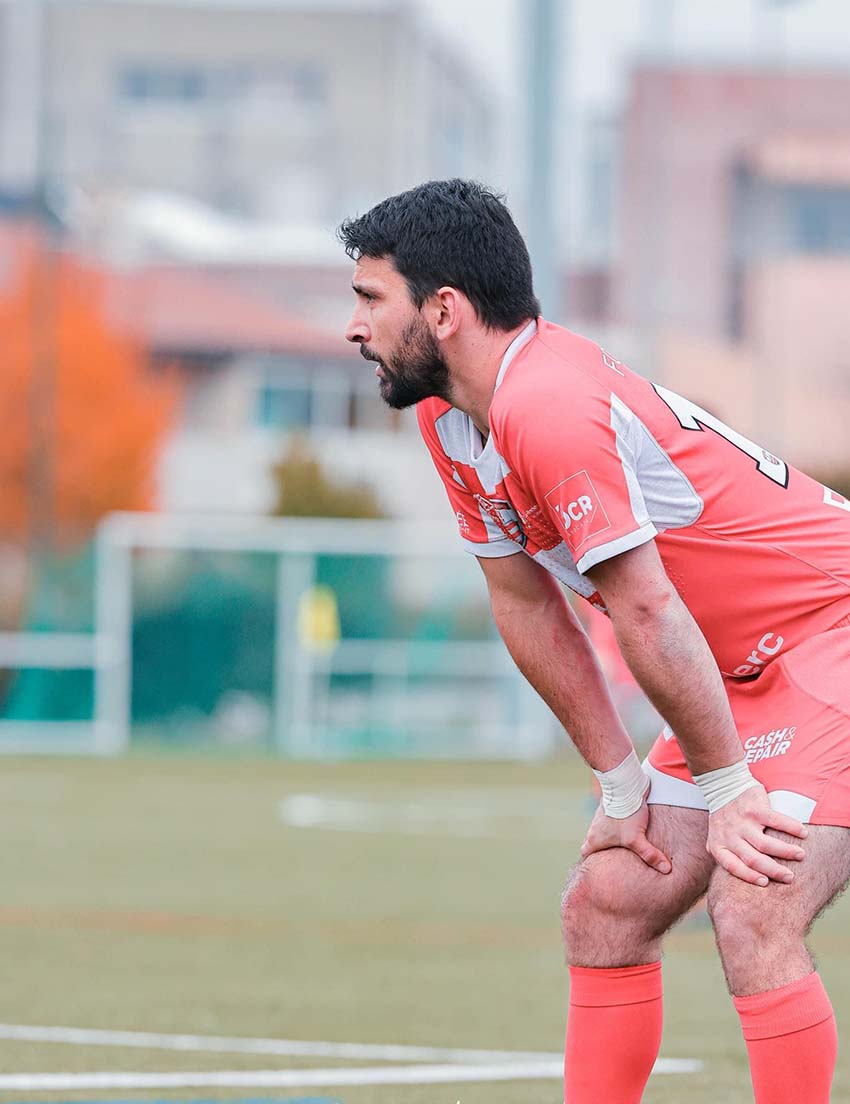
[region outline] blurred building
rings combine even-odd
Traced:
[[[408,0],[0,0],[0,209],[23,209],[39,188],[64,228],[64,242],[111,270],[115,322],[133,329],[158,361],[178,362],[187,386],[184,420],[164,451],[159,502],[167,509],[232,509],[263,513],[275,501],[271,470],[292,432],[307,433],[331,474],[373,483],[389,513],[422,516],[423,500],[409,496],[411,483],[432,486],[425,452],[398,435],[416,420],[387,412],[379,400],[373,371],[341,337],[351,306],[351,265],[332,235],[337,220],[428,177],[489,176],[494,147],[492,98],[468,63],[420,21]],[[434,514],[444,508],[437,489],[424,497]]]
[[[182,403],[179,422],[164,444],[158,477],[158,506],[171,511],[266,513],[278,498],[273,472],[294,433],[308,439],[327,474],[344,482],[368,482],[389,514],[401,517],[445,516],[444,494],[438,480],[431,479],[431,460],[418,439],[414,412],[392,412],[380,401],[374,371],[343,338],[341,325],[312,323],[285,305],[285,297],[240,281],[233,272],[220,273],[202,266],[151,264],[138,268],[121,268],[89,256],[86,266],[98,269],[104,277],[103,317],[116,331],[130,336],[148,351],[151,372],[174,371],[180,379]],[[0,299],[16,293],[17,277],[31,246],[33,226],[24,219],[0,219]],[[337,271],[340,286],[347,287],[350,271]],[[410,486],[425,487],[411,496]]]
[[[635,69],[624,125],[618,260],[613,276],[613,315],[629,329],[653,336],[647,372],[717,410],[737,427],[794,462],[826,473],[850,469],[850,444],[844,429],[850,416],[850,313],[846,308],[850,266],[850,74],[652,65]]]
[[[159,264],[135,270],[112,269],[107,309],[116,326],[137,336],[150,350],[154,365],[177,367],[185,390],[181,421],[163,450],[159,482],[159,506],[166,510],[266,513],[278,497],[272,473],[293,434],[309,439],[312,450],[329,476],[345,482],[365,482],[373,486],[382,505],[393,516],[415,518],[444,512],[442,489],[430,477],[430,457],[418,441],[414,412],[392,412],[380,400],[373,368],[343,339],[341,325],[310,323],[288,305],[285,296],[258,287],[233,272],[217,272],[207,267]],[[410,486],[428,482],[424,495],[410,496]],[[341,285],[347,288],[351,272],[336,271]]]
[[[247,294],[231,281],[218,279],[202,269],[160,264],[136,270],[111,270],[106,309],[114,325],[138,339],[150,350],[153,368],[176,369],[181,379],[183,399],[180,423],[164,447],[159,476],[159,504],[164,510],[266,512],[277,497],[271,473],[289,433],[344,439],[377,430],[380,436],[394,436],[392,420],[380,411],[367,365],[353,356],[339,335],[308,323],[280,307],[269,295]]]
[[[61,189],[154,189],[181,192],[241,215],[291,224],[323,225],[426,177],[486,173],[492,147],[492,117],[486,92],[465,63],[419,21],[403,0],[0,0],[0,190],[21,189],[34,179],[41,130],[41,157]]]

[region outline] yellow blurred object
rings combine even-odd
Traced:
[[[320,652],[333,650],[340,640],[340,625],[337,599],[334,591],[326,585],[316,585],[303,593],[300,599],[298,621],[300,642],[305,648]]]

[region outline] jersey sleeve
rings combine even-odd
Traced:
[[[640,439],[629,411],[617,397],[589,379],[587,389],[578,395],[556,377],[550,376],[535,388],[516,393],[502,418],[499,437],[504,456],[541,508],[545,509],[570,551],[580,573],[654,538],[658,533],[650,518],[638,478]]]
[[[464,484],[451,460],[444,450],[435,426],[434,412],[430,400],[424,400],[417,405],[417,417],[421,433],[436,468],[442,480],[452,509],[454,513],[462,543],[465,550],[479,557],[493,558],[512,555],[522,551],[522,547],[509,537],[480,507],[472,491]]]

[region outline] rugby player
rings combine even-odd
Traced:
[[[833,1009],[804,941],[813,920],[850,879],[850,504],[686,399],[635,374],[599,346],[540,317],[527,249],[502,199],[480,184],[453,179],[423,184],[341,224],[339,235],[353,261],[356,304],[345,334],[376,367],[381,397],[394,409],[417,405],[418,423],[454,512],[463,545],[482,565],[497,626],[518,667],[556,714],[600,782],[603,797],[563,896],[562,920],[571,984],[565,1055],[566,1104],[629,1104],[639,1101],[659,1050],[662,1024],[661,949],[665,933],[704,893],[746,1043],[757,1104],[821,1104],[828,1101],[837,1048]],[[564,594],[563,583],[610,617],[624,660],[668,724],[642,766],[611,702],[597,660]]]

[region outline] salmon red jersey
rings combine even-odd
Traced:
[[[604,605],[586,573],[594,565],[654,539],[667,573],[704,634],[723,675],[751,679],[779,655],[850,616],[850,502],[763,449],[688,400],[637,375],[592,342],[540,318],[518,335],[504,356],[489,414],[490,434],[485,442],[467,414],[434,397],[416,407],[421,431],[445,485],[465,548],[479,557],[528,554],[569,587],[604,611]]]

